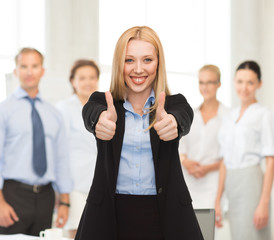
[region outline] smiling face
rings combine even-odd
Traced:
[[[238,95],[243,105],[244,104],[250,104],[254,102],[256,102],[256,92],[261,86],[261,81],[259,81],[257,74],[253,71],[249,69],[241,69],[236,72],[235,79],[235,88]]]
[[[98,89],[98,77],[97,72],[95,68],[90,66],[81,66],[83,67],[79,67],[75,72],[74,78],[73,78],[71,82],[75,91],[78,96],[84,98],[88,98],[92,93]]]
[[[158,64],[158,59],[157,54],[155,48],[151,43],[141,40],[130,40],[128,43],[126,53],[124,68],[124,77],[127,87],[127,96],[129,97],[136,94],[143,97],[143,98],[147,99],[150,94],[152,87],[152,85],[156,77]]]
[[[16,68],[14,71],[15,74],[19,79],[21,87],[27,92],[32,92],[37,91],[38,93],[38,87],[40,80],[44,74],[44,69],[42,65],[42,61],[41,57],[38,53],[31,51],[32,52],[21,53],[18,57],[16,64]]]

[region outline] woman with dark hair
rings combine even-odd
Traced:
[[[216,213],[216,227],[222,227],[222,217],[220,205],[220,200],[224,189],[229,202],[229,218],[232,240],[241,240],[245,239],[252,240],[270,240],[270,200],[274,171],[274,121],[273,116],[269,110],[256,101],[256,92],[262,86],[260,66],[254,61],[246,61],[239,65],[236,71],[235,78],[235,88],[241,103],[240,107],[233,110],[224,118],[219,134],[219,137],[223,159],[220,169],[218,192],[215,205]],[[261,164],[265,158],[265,172],[262,171]]]
[[[67,99],[60,101],[56,106],[61,112],[64,118],[69,142],[70,167],[74,184],[74,188],[70,195],[70,205],[69,218],[65,228],[68,229],[77,229],[82,212],[84,207],[88,192],[92,182],[97,152],[96,143],[94,136],[85,130],[84,124],[82,118],[82,110],[83,106],[88,100],[91,94],[98,89],[99,76],[100,72],[98,66],[94,61],[86,59],[79,59],[72,66],[69,79],[73,89],[73,95]]]

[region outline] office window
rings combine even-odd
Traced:
[[[99,0],[99,13],[99,60],[102,67],[101,83],[100,87],[102,91],[108,90],[110,82],[111,66],[114,48],[119,37],[124,31],[130,27],[138,25],[147,25],[154,29],[158,34],[162,42],[165,54],[169,86],[173,94],[180,92],[185,95],[193,107],[197,106],[202,100],[198,90],[197,72],[202,65],[207,64],[215,64],[220,67],[222,74],[222,88],[220,89],[218,98],[227,105],[230,106],[230,26],[230,0],[221,1],[215,0],[198,0],[194,1],[182,0],[171,0],[167,1],[159,0]]]
[[[45,15],[44,11],[45,7],[45,0],[10,0],[6,1],[0,1],[0,27],[1,31],[0,48],[0,101],[6,98],[6,78],[12,79],[12,72],[14,68],[14,57],[17,52],[20,48],[25,46],[34,47],[43,52],[45,51]]]

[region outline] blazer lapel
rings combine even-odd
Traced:
[[[150,138],[152,151],[154,163],[154,166],[156,166],[157,160],[158,159],[159,145],[160,139],[157,133],[153,127],[150,130]],[[155,113],[156,112],[152,112],[150,115],[150,123],[152,119]]]
[[[116,104],[115,103],[117,113],[116,132],[112,140],[113,157],[114,165],[114,169],[115,185],[117,181],[117,179],[119,167],[120,158],[122,149],[122,145],[123,141],[125,126],[125,110],[123,107],[123,103],[124,102],[120,101]]]

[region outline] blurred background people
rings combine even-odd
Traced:
[[[43,56],[38,50],[31,48],[23,48],[19,52],[15,59],[16,67],[14,71],[15,75],[19,78],[20,86],[5,100],[0,105],[0,215],[0,234],[7,234],[22,233],[32,235],[39,235],[40,231],[51,227],[55,197],[54,190],[52,185],[54,184],[60,196],[56,224],[57,227],[63,227],[68,218],[69,196],[72,186],[69,171],[67,149],[67,139],[61,114],[41,97],[39,90],[39,86],[40,80],[44,74],[43,61]]]
[[[96,141],[94,135],[89,132],[85,129],[82,117],[82,110],[83,106],[88,100],[91,94],[98,89],[100,71],[97,65],[94,61],[86,59],[79,59],[72,66],[69,79],[74,92],[72,96],[67,99],[60,101],[56,106],[61,112],[64,119],[69,141],[69,150],[70,164],[74,186],[70,198],[71,204],[69,218],[65,228],[70,229],[77,229],[82,212],[84,208],[89,190],[92,182],[96,159],[97,153]]]
[[[189,134],[180,140],[180,158],[186,182],[192,197],[194,208],[214,208],[218,183],[218,173],[220,162],[219,154],[220,148],[218,142],[218,132],[222,118],[227,109],[222,103],[217,100],[216,94],[221,85],[220,79],[221,75],[218,67],[214,65],[204,65],[199,71],[199,91],[203,98],[203,102],[194,112],[194,120]]]
[[[224,117],[220,130],[219,137],[222,153],[224,157],[220,167],[220,174],[218,191],[216,201],[216,227],[222,227],[222,216],[220,204],[222,193],[225,190],[229,203],[229,209],[228,214],[231,231],[232,240],[240,240],[244,239],[253,240],[267,240],[271,239],[270,232],[270,198],[274,172],[274,121],[272,113],[258,102],[256,98],[256,93],[262,84],[260,67],[255,61],[247,61],[240,64],[236,71],[234,83],[236,91],[240,101],[240,106],[233,110]],[[265,171],[262,171],[261,164],[265,158]]]

